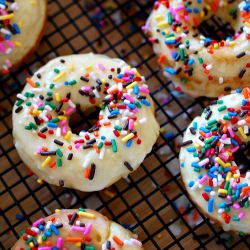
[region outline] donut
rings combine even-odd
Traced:
[[[250,37],[249,8],[248,3],[244,1],[229,1],[209,0],[185,1],[163,0],[155,2],[154,8],[143,29],[149,37],[149,40],[153,45],[154,52],[158,55],[158,62],[162,69],[164,75],[175,83],[177,90],[181,90],[195,97],[201,96],[214,97],[218,97],[221,93],[227,94],[234,89],[247,87],[250,74],[249,52],[250,48],[249,41]],[[236,32],[231,31],[230,36],[224,38],[222,32],[216,32],[216,25],[222,26],[223,20],[230,23]],[[213,29],[210,33],[206,31],[204,22],[207,22]],[[226,30],[225,24],[223,29]]]
[[[154,107],[144,78],[138,71],[119,59],[112,59],[103,55],[87,54],[60,57],[53,60],[37,71],[33,77],[25,79],[27,83],[22,93],[17,94],[17,100],[13,109],[13,134],[17,151],[24,162],[40,179],[52,184],[77,189],[83,191],[97,191],[109,186],[122,177],[126,176],[135,170],[151,150],[159,134],[159,126],[154,116]],[[72,133],[69,123],[70,116],[79,109],[85,112],[94,107],[100,107],[98,121],[89,129],[80,131],[78,134]]]
[[[38,45],[43,35],[45,30],[45,26],[47,15],[47,0],[35,0],[31,1],[27,0],[16,0],[12,1],[6,0],[2,0],[0,3],[0,74],[7,74],[11,69],[15,68],[28,58]]]
[[[180,156],[180,166],[182,178],[188,193],[193,201],[204,214],[208,217],[222,225],[223,229],[226,231],[230,230],[250,234],[250,229],[249,225],[250,217],[250,210],[249,206],[250,202],[250,142],[249,144],[250,136],[250,86],[243,89],[237,89],[230,94],[220,98],[212,105],[204,109],[202,115],[195,118],[188,127],[186,131],[181,145]]]
[[[25,230],[21,237],[11,249],[14,250],[35,249],[42,250],[51,250],[55,249],[66,250],[68,249],[73,250],[85,249],[86,250],[107,250],[111,249],[116,250],[120,249],[127,250],[142,250],[142,243],[135,238],[136,236],[131,233],[131,232],[120,225],[110,220],[105,216],[93,210],[80,208],[78,209],[70,209],[56,210],[56,213],[44,218],[40,218],[32,223],[31,227]]]

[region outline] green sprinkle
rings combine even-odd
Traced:
[[[69,85],[74,85],[78,82],[75,80],[73,80],[69,82]]]
[[[30,125],[26,125],[25,128],[27,130],[32,130],[32,127]]]
[[[227,180],[224,186],[224,189],[228,189],[230,184],[229,180],[228,182]]]
[[[117,147],[115,139],[111,139],[112,149],[115,154],[117,151]]]
[[[53,123],[57,123],[61,120],[57,117],[54,118],[49,121]]]
[[[227,106],[225,105],[221,106],[218,108],[219,113],[220,112],[223,111],[227,109]]]
[[[31,236],[26,240],[27,245],[28,244],[33,241],[33,238],[35,237]]]
[[[244,205],[245,208],[248,208],[249,206],[248,201],[246,201]]]
[[[59,74],[60,72],[60,70],[56,68],[54,70],[55,73]]]
[[[56,84],[51,83],[49,87],[51,89],[53,89],[55,85]]]
[[[47,105],[51,107],[53,109],[57,108],[56,107],[56,105],[50,102],[46,101],[45,100],[45,105]]]
[[[25,97],[29,97],[29,92],[25,92],[24,95]]]
[[[92,246],[88,245],[90,246],[85,246],[85,249],[88,250],[95,250],[95,248],[96,247]]]
[[[247,234],[241,231],[239,233],[240,236],[245,236]]]
[[[44,106],[42,106],[37,109],[42,111],[43,109],[44,111]]]
[[[232,193],[232,188],[230,186],[228,189],[228,195],[230,195],[231,197]]]
[[[180,48],[180,58],[183,62],[185,59],[185,53],[183,48]]]
[[[98,149],[101,149],[103,146],[103,142],[100,142],[98,145]]]
[[[64,156],[63,155],[62,151],[58,148],[56,151],[57,155],[60,157]]]
[[[57,158],[57,166],[60,167],[62,166],[62,159],[61,158]]]
[[[19,100],[16,102],[16,106],[20,106],[24,101],[23,100]]]
[[[142,107],[140,103],[137,101],[136,100],[135,104],[137,108],[141,108]]]
[[[36,130],[38,128],[37,125],[31,122],[30,123],[29,125],[31,128]]]
[[[208,121],[208,125],[213,125],[217,123],[217,120],[215,119]]]
[[[181,82],[186,83],[187,83],[188,79],[187,81],[187,78],[181,78]]]
[[[40,83],[39,82],[35,82],[36,86],[39,87],[40,87]]]
[[[81,212],[85,212],[86,210],[83,208],[82,208],[77,209]]]
[[[30,102],[26,102],[26,106],[31,106],[33,104]]]
[[[235,221],[240,221],[240,218],[237,216],[233,216],[232,220]]]
[[[226,120],[230,121],[231,120],[230,116],[226,115],[225,116],[224,114],[223,119]]]
[[[171,25],[172,25],[172,16],[170,12],[168,12],[168,24]]]
[[[230,207],[228,206],[226,206],[225,209],[226,212],[230,212]]]
[[[222,99],[218,99],[220,100],[217,100],[217,104],[223,104],[224,103]]]
[[[45,242],[47,238],[44,234],[42,237],[43,242],[44,240]]]
[[[198,57],[198,60],[200,64],[204,64],[202,63],[204,62],[202,57]]]
[[[194,171],[197,172],[201,172],[201,169],[199,168],[194,168]]]
[[[223,170],[223,167],[221,165],[218,169],[218,171],[220,174]]]
[[[48,96],[52,96],[53,94],[53,92],[49,91],[47,93]]]
[[[113,129],[120,131],[122,130],[122,127],[118,125],[117,125],[113,127],[115,128]]]

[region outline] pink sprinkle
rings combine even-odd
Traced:
[[[208,157],[209,156],[211,152],[211,148],[210,148],[205,152],[205,156]]]
[[[67,131],[67,127],[65,126],[63,126],[62,129],[62,134],[65,135],[66,135]]]
[[[73,226],[72,225],[71,230],[76,231],[83,232],[84,234],[85,228],[85,227],[76,226]]]
[[[71,107],[69,107],[66,111],[66,115],[68,115],[74,112],[75,109]]]
[[[131,111],[135,114],[139,113],[138,112],[138,109],[136,108]]]
[[[129,123],[128,126],[129,130],[133,130],[134,124],[134,120],[133,119],[129,119]]]
[[[92,228],[92,224],[88,224],[86,227],[85,232],[84,230],[84,234],[85,236],[89,234]]]
[[[184,5],[181,5],[177,7],[173,10],[177,11],[180,11],[184,9]]]
[[[0,51],[5,54],[6,52],[6,50],[3,44],[1,42],[0,45]]]
[[[199,184],[201,184],[205,183],[206,179],[207,181],[207,176],[205,175],[199,180]]]
[[[60,249],[61,249],[63,242],[63,238],[61,237],[60,236],[57,240],[57,242],[56,247]]]
[[[227,137],[226,133],[225,135],[224,133],[221,137],[222,140],[225,140]]]
[[[84,87],[83,90],[89,92],[91,91],[91,88],[89,87]]]
[[[51,250],[53,248],[49,247],[38,247],[38,250]]]
[[[219,158],[223,160],[223,161],[227,161],[228,157],[224,156],[226,155],[219,154]]]
[[[209,164],[209,158],[207,158],[199,162],[199,166],[203,166],[207,164],[208,162]]]
[[[130,70],[125,70],[124,73],[125,76],[132,75],[134,74],[134,71]]]
[[[131,79],[128,77],[122,77],[122,79],[126,82],[127,82]]]
[[[233,185],[231,185],[233,189],[236,189],[237,185],[237,183],[235,182],[233,183],[231,184]]]
[[[142,87],[139,87],[140,92],[144,93],[149,94],[150,92],[148,88],[144,87],[140,86]]]
[[[212,133],[210,132],[205,134],[206,138],[207,138],[211,137]]]
[[[44,218],[41,218],[37,220],[38,221],[33,222],[32,226],[36,227],[42,223],[44,222]]]
[[[228,131],[231,137],[234,138],[235,135],[231,127],[229,125],[228,130]]]
[[[44,105],[44,102],[40,101],[38,104],[38,107],[40,107]]]
[[[98,64],[98,66],[101,71],[105,71],[105,68],[103,64]]]
[[[81,145],[80,143],[76,143],[75,146],[76,149],[79,149]]]
[[[66,125],[66,120],[62,120],[62,121],[58,124],[62,127]]]
[[[246,213],[244,212],[240,212],[238,215],[239,218],[241,219],[245,217]]]
[[[238,203],[234,203],[232,207],[237,210],[241,207],[240,206]]]
[[[135,102],[133,98],[131,98],[133,97],[128,94],[126,93],[125,92],[124,97],[132,103],[134,103]]]
[[[10,48],[14,48],[15,46],[15,45],[12,41],[8,40],[5,41],[5,42]]]
[[[226,195],[228,196],[226,197],[228,201],[232,201],[232,199],[230,195]]]

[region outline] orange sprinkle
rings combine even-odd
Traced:
[[[34,108],[32,106],[29,111],[29,114],[32,115],[33,113]]]
[[[122,79],[116,78],[114,77],[113,79],[115,82],[119,82],[124,83],[124,80]]]
[[[94,136],[97,137],[99,136],[99,132],[98,131],[94,131]]]
[[[121,239],[116,236],[113,236],[112,238],[115,243],[121,247],[123,247],[124,243]]]
[[[101,120],[105,117],[104,116],[100,114],[99,116],[99,120]]]
[[[218,10],[219,6],[219,0],[213,0],[211,4],[211,9],[215,12]]]
[[[249,117],[245,119],[247,123],[250,123],[250,117]]]
[[[93,145],[93,147],[99,155],[100,152],[100,149],[98,147],[96,143]]]
[[[54,160],[49,163],[49,167],[52,168],[56,165],[56,161]]]
[[[111,103],[110,106],[112,109],[116,108],[116,104],[115,103]]]
[[[206,137],[206,136],[205,132],[201,131],[199,131],[199,133],[202,137]]]
[[[26,82],[34,88],[38,87],[36,85],[32,80],[32,79],[27,77],[26,80]]]
[[[69,145],[68,148],[70,150],[72,150],[72,145]]]
[[[245,87],[247,88],[243,88],[242,93],[247,100],[250,96],[250,87]]]
[[[112,122],[108,121],[103,124],[104,126],[108,126],[112,124],[110,123]]]
[[[163,63],[166,59],[166,57],[163,53],[162,55],[158,57],[158,63]]]
[[[51,222],[55,221],[56,217],[55,219],[55,216],[51,216],[53,217],[50,217],[49,221],[53,221]]]
[[[67,242],[82,242],[83,241],[83,237],[66,237],[65,240]]]
[[[49,246],[47,247],[52,246],[52,242],[50,241],[46,241],[46,246]]]
[[[84,177],[88,179],[90,175],[91,171],[91,168],[88,168],[85,170]]]
[[[88,72],[84,73],[83,77],[84,76],[85,77],[89,77],[89,73]]]
[[[195,17],[194,15],[193,20],[193,24],[194,22],[195,26],[199,26],[200,25],[200,21],[199,20],[196,15]]]

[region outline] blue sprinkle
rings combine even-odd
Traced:
[[[218,169],[216,168],[218,167],[214,166],[210,168],[209,171],[210,172],[212,173]]]
[[[213,212],[214,200],[214,198],[209,198],[208,205],[208,212],[211,213]]]
[[[198,175],[198,179],[200,179],[204,176],[201,174],[200,174]]]
[[[235,194],[236,198],[239,198],[240,196],[240,192],[242,192],[238,189],[236,189]]]
[[[114,109],[116,110],[112,110],[110,114],[112,115],[116,115],[120,113],[119,109]]]
[[[244,98],[242,101],[242,105],[244,106],[248,103],[247,102]]]
[[[185,149],[189,152],[196,152],[196,148],[194,147],[189,147]]]
[[[192,161],[191,166],[196,168],[196,167],[200,168],[199,164],[197,162],[193,162]]]
[[[188,7],[188,8],[185,9],[190,13],[192,13],[192,9]]]
[[[238,144],[238,143],[235,139],[231,138],[231,142],[232,144],[237,146]]]
[[[119,74],[118,73],[117,78],[121,79],[123,76],[123,74]]]
[[[225,208],[226,206],[226,204],[227,203],[223,202],[219,204],[219,208]]]
[[[102,135],[101,138],[101,140],[105,140],[106,138],[106,137]]]
[[[193,180],[189,182],[188,185],[190,188],[195,184],[195,180],[194,182]]]
[[[172,132],[168,132],[170,133],[166,133],[164,136],[164,139],[167,139],[165,140],[170,139],[174,137],[174,133]]]
[[[16,214],[16,219],[21,220],[25,217],[24,216],[23,214]]]
[[[65,80],[64,85],[69,85],[69,83],[70,82],[66,81]]]
[[[197,122],[193,122],[193,128],[196,130],[198,126]]]
[[[209,133],[211,131],[203,127],[202,127],[199,129],[206,133]]]
[[[212,191],[212,187],[208,186],[205,186],[204,189],[205,192],[211,192]]]
[[[53,128],[57,128],[58,126],[58,124],[52,122],[48,122],[47,125],[48,127]]]
[[[136,95],[140,94],[139,93],[139,89],[138,85],[135,85],[133,89],[133,93]]]
[[[213,173],[209,172],[207,172],[207,175],[211,177],[211,178],[215,178],[216,177]]]
[[[53,234],[49,231],[47,231],[44,233],[47,237],[51,237],[52,235]]]
[[[40,224],[38,227],[40,231],[44,231],[44,225]]]
[[[185,167],[185,163],[183,162],[181,162],[180,165],[181,168],[184,168]]]
[[[228,115],[231,116],[237,116],[238,115],[237,112],[228,112]]]
[[[199,5],[202,1],[203,0],[197,0],[197,2]]]
[[[136,107],[136,105],[134,104],[129,103],[128,106],[130,109],[135,109]]]
[[[199,13],[201,11],[197,8],[193,8],[193,12],[195,13]]]
[[[141,99],[141,103],[145,105],[146,106],[151,106],[150,102],[145,99]]]
[[[172,58],[175,59],[177,58],[178,54],[178,52],[174,51],[172,55]]]
[[[14,31],[15,29],[16,34],[20,34],[21,33],[19,27],[17,23],[14,23],[13,25]]]
[[[10,40],[11,39],[11,35],[5,35],[5,40]]]
[[[133,143],[132,139],[129,139],[126,143],[126,147],[128,147],[128,148],[132,146],[132,141]]]
[[[195,62],[195,60],[193,59],[189,59],[188,61],[188,65],[193,65]]]
[[[170,40],[165,40],[165,44],[167,45],[172,44],[176,44],[176,40],[174,39]]]
[[[249,185],[246,183],[242,183],[244,184],[238,184],[236,188],[236,189],[240,189],[239,190],[244,187],[247,187]]]
[[[60,234],[58,230],[53,223],[52,225],[51,223],[50,228],[53,232],[54,234],[58,236]]]
[[[168,74],[175,75],[176,74],[176,70],[172,68],[166,67],[165,70],[165,72],[170,73]]]
[[[237,88],[236,91],[237,93],[241,93],[242,91],[242,89],[241,88]]]
[[[131,229],[133,226],[133,224],[120,224],[126,229]]]
[[[243,10],[248,11],[250,7],[250,3],[246,4],[243,8]]]
[[[230,171],[230,168],[226,167],[228,168],[224,168],[224,172],[226,173]]]

